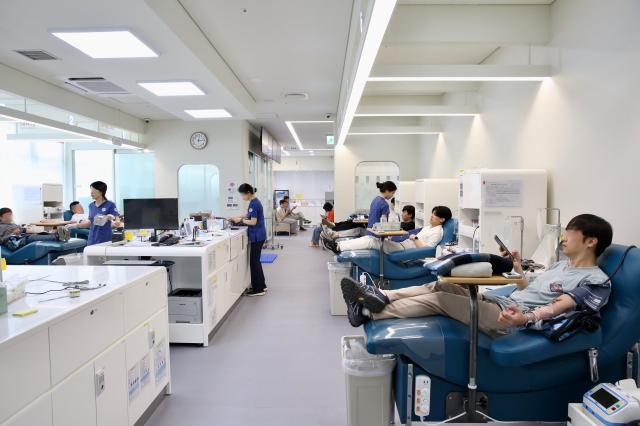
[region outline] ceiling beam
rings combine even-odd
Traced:
[[[208,69],[221,85],[246,111],[251,116],[255,115],[256,105],[255,100],[215,48],[213,40],[209,40],[180,3],[175,0],[144,0],[147,4],[167,26],[184,44],[201,63]],[[238,115],[234,110],[234,115]]]
[[[549,43],[551,21],[549,5],[399,5],[395,11],[384,40],[384,44],[466,43],[497,44],[495,45],[545,44]]]
[[[410,81],[541,81],[552,76],[551,67],[544,65],[395,65],[383,64],[374,66],[368,81],[391,81],[395,82]]]
[[[476,115],[480,112],[475,105],[405,105],[392,104],[388,105],[362,105],[358,107],[355,117],[380,117],[429,116],[471,116]]]

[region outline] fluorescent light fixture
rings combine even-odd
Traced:
[[[137,84],[157,96],[200,96],[205,94],[201,89],[192,82],[188,81],[170,81],[166,82],[140,82]]]
[[[440,77],[416,77],[404,76],[402,77],[369,77],[367,81],[376,82],[445,82],[449,81],[456,82],[535,82],[545,81],[551,77],[539,76],[534,76],[492,77],[448,77],[444,76]]]
[[[225,109],[193,109],[191,110],[184,110],[184,112],[190,115],[194,118],[202,119],[209,118],[229,118],[233,116]]]
[[[143,58],[156,57],[159,55],[155,52],[128,30],[108,30],[106,31],[52,31],[51,34],[64,41],[94,59],[121,58]]]
[[[375,135],[438,135],[442,132],[426,131],[404,131],[406,132],[400,131],[395,132],[391,131],[389,132],[351,132],[347,134],[350,136]]]
[[[362,113],[353,115],[356,117],[399,117],[422,116],[447,117],[457,117],[466,116],[473,117],[479,114],[475,113]]]
[[[291,121],[285,121],[285,123],[293,138],[300,150],[304,150],[304,149],[298,136],[296,131],[295,130]]]
[[[337,146],[343,145],[345,141],[355,113],[363,92],[384,35],[392,15],[397,0],[376,0],[374,4],[364,40],[362,49],[356,70],[351,90],[349,94],[341,127],[339,132]]]

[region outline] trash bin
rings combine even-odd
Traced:
[[[395,355],[376,355],[370,354],[365,350],[364,336],[343,336],[342,341],[342,359],[343,369],[345,373],[346,385],[347,412],[348,426],[387,426],[393,421],[395,413],[392,395],[392,373],[395,366]]]
[[[329,272],[330,305],[331,315],[347,315],[347,307],[343,297],[340,285],[342,278],[351,276],[351,263],[328,262],[327,264]]]

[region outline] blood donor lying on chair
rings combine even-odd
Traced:
[[[525,283],[508,296],[480,295],[478,305],[480,330],[493,337],[503,334],[510,328],[523,326],[542,329],[545,321],[573,311],[588,311],[595,314],[607,303],[612,285],[606,274],[597,266],[596,259],[612,243],[612,226],[605,220],[592,214],[583,214],[575,217],[568,223],[561,248],[569,260],[557,262],[535,279],[525,277]],[[344,298],[348,305],[348,317],[352,326],[357,327],[372,319],[419,317],[433,315],[445,315],[464,323],[469,324],[469,294],[466,288],[453,284],[433,283],[396,290],[379,290],[372,286],[366,286],[345,277],[341,283]],[[519,253],[513,251],[515,271],[523,274]]]
[[[2,207],[0,210],[0,244],[5,246],[11,250],[15,250],[30,243],[38,241],[68,241],[70,237],[68,231],[63,227],[59,227],[51,232],[35,232],[23,229],[22,227],[14,223],[13,216],[13,211],[7,207]]]
[[[386,253],[402,250],[425,247],[434,247],[438,245],[442,239],[443,235],[443,230],[442,225],[452,218],[452,212],[447,206],[437,206],[432,209],[429,225],[425,226],[417,235],[411,235],[404,241],[398,242],[387,240],[383,242],[378,238],[373,236],[365,236],[360,238],[333,243],[325,241],[325,246],[336,253],[353,250],[372,249],[379,250],[381,245]]]

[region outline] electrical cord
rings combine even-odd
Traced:
[[[421,424],[424,424],[430,426],[437,426],[451,422],[457,419],[466,415],[468,413],[464,412],[463,412],[451,418],[449,418],[441,422],[428,422],[424,421],[424,416],[420,416],[420,420]]]

